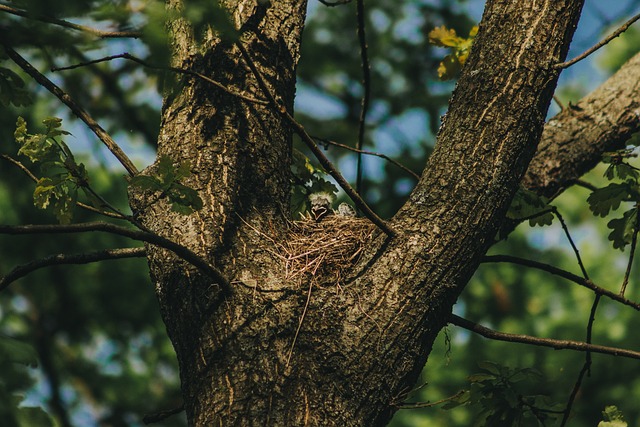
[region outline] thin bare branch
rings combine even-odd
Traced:
[[[76,203],[77,206],[89,211],[103,215],[109,217],[119,219],[131,220],[131,218],[119,212],[117,209],[112,212],[102,210],[78,201]],[[31,179],[36,183],[38,182],[38,179],[24,164],[10,156],[4,154],[0,154],[0,158],[1,158],[11,163],[20,169]]]
[[[232,289],[230,284],[221,272],[191,250],[181,245],[163,237],[147,231],[139,231],[105,222],[87,222],[78,224],[62,225],[22,225],[18,226],[0,225],[0,234],[14,235],[37,234],[59,234],[93,232],[91,231],[105,232],[122,236],[156,245],[169,250],[178,256],[196,267],[216,281],[221,288],[227,295],[231,293]]]
[[[461,390],[453,395],[443,399],[433,402],[424,402],[406,403],[395,405],[396,408],[401,409],[414,409],[431,407],[439,405],[458,398],[464,394],[467,390]]]
[[[558,69],[564,69],[576,63],[585,58],[599,49],[605,45],[625,31],[634,23],[640,18],[640,13],[631,18],[620,27],[607,37],[595,45],[573,59],[565,62],[559,63],[554,65],[553,68]]]
[[[383,159],[398,167],[417,180],[419,180],[420,176],[399,162],[391,158],[384,154],[379,153],[365,150],[359,150],[350,146],[333,141],[328,139],[316,137],[312,137],[314,140],[319,141],[324,144],[328,144],[361,154],[375,156]]]
[[[578,179],[567,181],[567,185],[574,185],[590,190],[590,191],[594,191],[598,189],[598,187],[586,181]]]
[[[317,0],[324,5],[329,7],[333,7],[342,5],[350,3],[353,0],[337,0],[333,2],[332,2],[325,0]]]
[[[148,414],[143,417],[143,423],[148,425],[149,424],[157,423],[164,420],[169,417],[173,415],[177,414],[185,410],[183,403],[181,406],[172,409],[166,410],[151,414]]]
[[[90,61],[84,62],[69,66],[52,68],[52,71],[61,71],[68,70],[117,59],[126,59],[137,63],[147,68],[163,71],[170,71],[181,74],[192,76],[200,79],[220,89],[229,94],[250,102],[263,105],[269,105],[268,101],[253,98],[231,90],[222,84],[200,73],[175,67],[165,67],[153,65],[126,52],[125,53],[109,56]]]
[[[75,254],[71,255],[62,253],[52,255],[17,266],[5,275],[0,278],[0,291],[6,289],[10,284],[32,272],[39,269],[55,265],[84,264],[108,260],[138,257],[145,257],[146,251],[142,246],[135,248],[109,249],[80,254]]]
[[[485,256],[482,260],[483,263],[490,262],[507,262],[525,266],[538,269],[566,279],[589,289],[596,293],[633,308],[640,312],[640,304],[636,303],[625,298],[620,295],[605,289],[596,285],[590,280],[553,266],[543,263],[507,255],[493,255],[491,256]]]
[[[640,211],[637,211],[635,221],[630,250],[629,258],[623,281],[620,292],[620,295],[623,296],[626,290],[630,276],[633,262],[635,256],[635,252],[637,244],[637,240],[640,224]]]
[[[356,149],[360,151],[363,149],[365,134],[366,117],[369,105],[371,89],[370,67],[368,55],[368,47],[366,41],[365,23],[364,0],[356,0],[357,31],[360,47],[362,75],[363,94],[361,102],[361,110],[359,119],[358,134],[358,138],[356,142]],[[357,159],[356,182],[356,190],[359,194],[363,194],[362,181],[362,156],[359,151]]]
[[[590,280],[587,272],[580,255],[579,251],[572,238],[569,231],[567,226],[562,216],[558,210],[557,207],[553,206],[552,209],[553,212],[561,223],[561,226],[573,250],[580,268],[583,275],[584,279]]]
[[[264,79],[246,49],[241,42],[237,42],[236,44],[255,77],[261,89],[273,107],[286,119],[303,141],[316,157],[324,169],[337,181],[340,186],[364,215],[389,236],[394,236],[396,233],[390,226],[375,213],[349,184],[332,163],[322,152],[313,139],[306,131],[302,125],[293,118],[282,102],[276,99],[270,91]]]
[[[127,156],[106,131],[82,108],[66,93],[45,76],[36,69],[7,44],[5,40],[0,38],[0,42],[8,56],[21,68],[42,86],[48,90],[58,98],[63,103],[79,118],[84,122],[113,154],[128,172],[132,176],[137,174],[138,170]]]
[[[20,169],[30,178],[35,182],[39,181],[38,180],[38,179],[24,164],[8,155],[4,154],[0,154],[0,158],[1,158],[11,163]]]
[[[590,344],[583,342],[568,340],[560,340],[536,337],[527,335],[506,333],[493,330],[485,327],[456,315],[452,314],[449,319],[450,323],[476,333],[486,338],[501,341],[534,345],[542,347],[549,347],[557,350],[568,349],[578,351],[589,351],[597,353],[634,359],[640,359],[640,352],[612,347]]]
[[[563,412],[563,418],[561,422],[561,427],[565,426],[569,418],[573,404],[583,381],[585,374],[590,371],[592,360],[591,350],[587,350],[585,357],[585,362],[579,373],[566,406]],[[591,308],[590,315],[587,327],[586,343],[591,344],[592,340],[592,331],[596,312],[601,296],[600,294],[596,294],[594,301]]]
[[[143,34],[139,31],[105,31],[59,19],[50,16],[39,14],[34,14],[25,10],[14,8],[0,3],[0,11],[33,20],[54,24],[63,27],[92,34],[101,38],[139,38]]]

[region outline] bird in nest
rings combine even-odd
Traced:
[[[337,211],[333,211],[332,207],[334,196],[327,192],[320,192],[309,195],[310,210],[311,215],[315,220],[317,222],[321,221],[324,217],[335,214],[346,217],[356,217],[356,212],[354,208],[348,204],[343,202],[338,207]]]

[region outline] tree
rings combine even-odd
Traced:
[[[620,149],[638,127],[632,73],[639,73],[635,58],[609,82],[618,91],[600,90],[574,108],[569,107],[545,126],[545,118],[583,3],[579,1],[528,3],[489,0],[438,135],[437,144],[408,200],[392,218],[382,220],[344,180],[292,114],[306,2],[221,2],[231,24],[216,20],[216,29],[191,25],[183,2],[168,1],[172,75],[168,75],[155,163],[141,173],[104,131],[74,103],[57,94],[79,116],[84,119],[127,170],[132,184],[129,194],[133,217],[115,212],[138,229],[102,224],[1,228],[4,233],[101,230],[142,240],[167,332],[178,357],[184,406],[191,425],[386,425],[413,386],[441,329],[450,322],[479,330],[462,319],[450,316],[452,307],[499,232],[511,231],[505,217],[520,183],[541,196],[554,197],[598,162],[603,152]],[[292,223],[290,214],[292,143],[296,133],[362,212],[365,220],[335,216]],[[56,90],[14,50],[10,40],[1,39],[7,56],[49,90]],[[72,177],[83,189],[81,167],[72,166]],[[628,300],[594,287],[595,295]],[[99,200],[101,211],[109,207]]]

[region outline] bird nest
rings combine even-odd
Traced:
[[[335,215],[324,217],[319,223],[309,217],[292,222],[285,240],[276,243],[278,256],[285,262],[285,278],[292,281],[302,280],[306,276],[312,276],[316,282],[333,283],[341,283],[343,273],[358,261],[375,228],[373,224],[367,219]]]

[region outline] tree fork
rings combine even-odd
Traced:
[[[178,355],[186,413],[191,425],[286,425],[359,426],[386,425],[397,408],[392,404],[415,383],[438,333],[448,320],[451,308],[485,252],[534,153],[559,72],[552,66],[564,60],[583,2],[553,0],[532,2],[488,1],[475,44],[456,89],[434,153],[409,201],[389,223],[398,234],[392,238],[375,232],[358,263],[342,275],[339,284],[313,276],[300,284],[286,278],[283,264],[272,248],[285,238],[291,129],[273,109],[253,105],[196,81],[185,81],[180,90],[165,99],[158,151],[177,161],[190,160],[195,173],[190,185],[199,191],[206,207],[189,217],[175,215],[161,202],[146,207],[144,194],[131,194],[133,209],[146,227],[193,250],[229,278],[234,292],[224,299],[209,278],[159,248],[148,247],[148,258],[166,327]],[[243,28],[243,42],[272,90],[292,111],[295,73],[306,2],[284,1],[261,6],[249,1],[224,1],[238,28]],[[172,21],[174,65],[206,75],[240,93],[259,95],[253,74],[241,62],[238,50],[214,37],[199,42],[189,32],[186,22]],[[169,7],[180,7],[178,0],[169,0]]]

